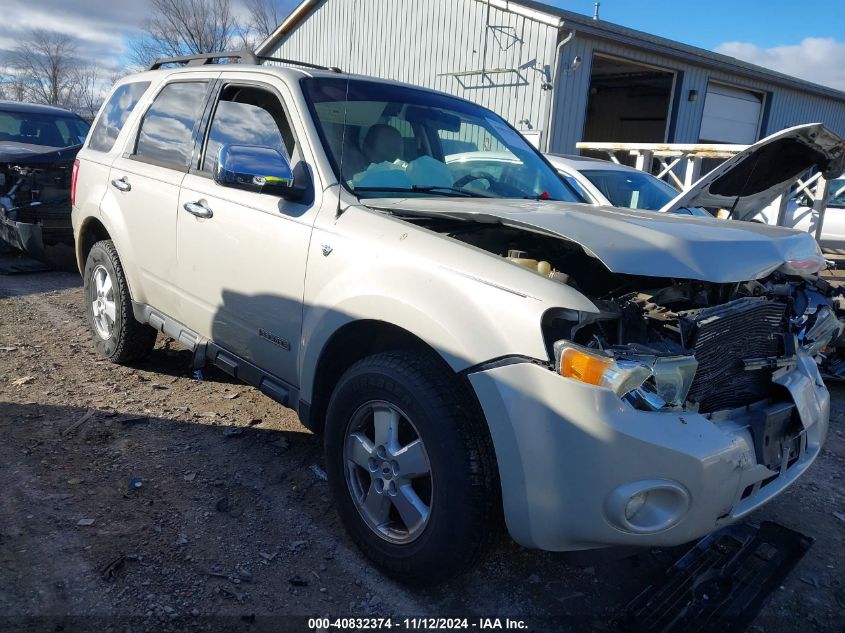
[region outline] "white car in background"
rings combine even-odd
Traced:
[[[609,206],[641,210],[658,211],[673,201],[679,194],[678,190],[651,174],[623,165],[603,160],[573,155],[545,154],[546,158],[582,202],[595,206]],[[446,157],[446,162],[455,174],[463,174],[468,188],[485,189],[488,179],[507,177],[508,170],[517,169],[520,164],[518,159],[508,152],[483,151],[453,154]],[[705,210],[697,208],[690,209],[684,208],[676,212],[685,215],[710,216]]]
[[[659,211],[679,195],[679,191],[666,182],[649,173],[609,161],[574,155],[545,154],[547,159],[570,186],[574,188],[587,203],[595,205],[620,207],[642,210]],[[684,208],[677,212],[689,215],[705,216],[709,215],[705,210],[697,208],[690,209]]]
[[[830,191],[819,244],[826,253],[845,254],[845,172],[831,182]],[[812,210],[812,202],[807,195],[802,194],[788,199],[784,221],[784,225],[815,234],[818,219],[818,215]],[[779,206],[776,200],[752,220],[774,225],[778,223]]]

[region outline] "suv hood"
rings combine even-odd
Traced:
[[[799,177],[815,166],[827,177],[839,176],[845,166],[845,141],[819,123],[792,127],[772,135],[750,146],[705,175],[688,190],[682,193],[661,209],[662,212],[673,212],[679,209],[697,207],[727,209],[732,211],[732,219],[749,220],[781,195],[786,193]]]
[[[746,281],[762,278],[791,261],[796,269],[802,264],[806,272],[815,272],[825,264],[814,238],[805,232],[754,223],[726,222],[714,219],[549,201],[437,198],[392,198],[362,200],[366,206],[402,217],[426,217],[498,224],[562,238],[579,244],[588,254],[598,258],[610,271],[635,275],[697,280],[724,283]]]

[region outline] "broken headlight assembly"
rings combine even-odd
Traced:
[[[566,340],[554,343],[555,371],[563,377],[609,389],[636,408],[646,410],[658,410],[668,407],[679,407],[684,405],[698,365],[694,356],[627,355],[612,350],[601,350],[586,348]]]
[[[799,335],[799,340],[802,344],[803,349],[811,356],[815,356],[826,351],[828,346],[832,344],[841,335],[843,326],[842,323],[836,316],[831,308],[827,306],[822,306],[816,313],[815,319],[812,326],[803,330]]]

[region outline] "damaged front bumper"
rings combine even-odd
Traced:
[[[67,221],[53,222],[46,229],[42,222],[19,221],[13,218],[17,209],[9,210],[0,205],[0,240],[31,257],[41,261],[53,263],[61,263],[66,256],[65,252],[73,243],[73,232],[68,212]],[[50,208],[43,204],[44,209]]]
[[[44,245],[41,225],[36,223],[18,222],[9,218],[5,209],[0,206],[0,239],[11,246],[34,258],[42,260],[46,258],[46,250]]]
[[[563,378],[541,365],[526,363],[505,364],[469,375],[485,414],[494,443],[500,473],[506,521],[513,539],[525,546],[557,551],[585,549],[622,545],[667,546],[688,542],[741,518],[781,493],[807,469],[819,452],[828,430],[829,396],[812,358],[800,351],[795,365],[776,371],[772,379],[783,388],[784,402],[766,403],[706,415],[676,411],[636,411],[610,390]]]

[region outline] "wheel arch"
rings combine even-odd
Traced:
[[[102,222],[97,217],[88,217],[81,226],[76,244],[76,252],[77,264],[80,274],[84,274],[85,267],[88,256],[94,244],[100,241],[111,239],[111,235]]]
[[[438,358],[445,369],[453,373],[445,359],[431,346],[415,334],[397,325],[375,319],[360,319],[347,322],[334,332],[322,347],[318,357],[311,382],[311,398],[309,403],[300,403],[299,414],[302,421],[312,431],[319,432],[323,429],[328,402],[337,383],[344,372],[361,359],[381,352],[397,350],[414,350]]]

